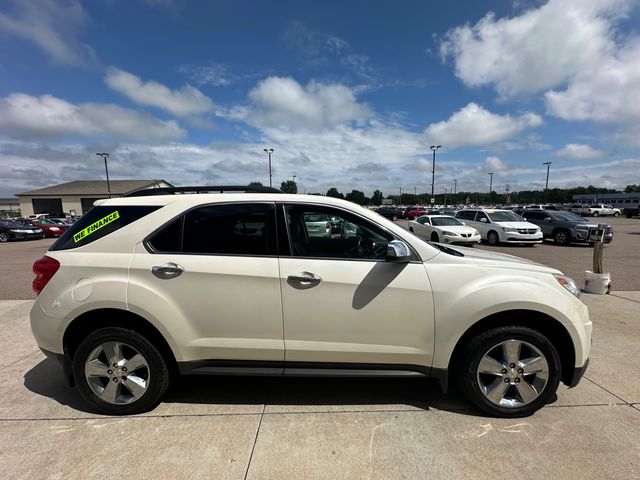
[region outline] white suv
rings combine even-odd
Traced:
[[[424,242],[382,216],[349,202],[333,198],[275,193],[273,189],[241,187],[242,193],[184,193],[215,188],[158,188],[142,195],[100,201],[34,264],[34,290],[39,294],[31,312],[32,331],[43,352],[61,360],[66,376],[96,410],[109,414],[133,414],[151,409],[160,401],[175,374],[348,375],[421,375],[435,377],[446,391],[449,380],[457,382],[472,402],[490,415],[509,417],[529,415],[553,399],[560,381],[575,387],[588,365],[592,324],[575,283],[557,270],[511,256]],[[323,214],[349,227],[327,236],[309,236],[306,217]]]
[[[511,211],[502,209],[465,209],[457,212],[455,217],[466,224],[475,228],[480,231],[481,237],[491,245],[497,245],[500,243],[511,243],[533,245],[542,243],[543,239],[543,234],[541,230],[538,226],[527,221],[519,215]]]

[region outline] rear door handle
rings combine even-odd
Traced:
[[[184,268],[178,264],[172,263],[166,263],[168,264],[153,266],[151,269],[152,274],[158,278],[163,280],[175,278],[179,276],[184,272]]]
[[[308,272],[302,272],[296,275],[291,275],[287,277],[287,282],[296,288],[309,288],[319,284],[322,280],[322,278],[312,273]]]

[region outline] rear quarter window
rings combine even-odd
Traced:
[[[49,250],[64,250],[76,248],[86,245],[106,236],[160,208],[159,206],[98,206],[93,208],[85,215],[69,228],[52,246]]]

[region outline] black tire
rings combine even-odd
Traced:
[[[599,213],[598,211],[594,211],[593,213],[593,217],[599,217]]]
[[[0,243],[5,243],[9,241],[10,239],[10,237],[8,233],[4,232],[0,232]]]
[[[615,217],[619,217],[620,215],[620,213],[618,212],[614,212],[613,216]]]
[[[489,245],[496,246],[499,244],[499,235],[494,231],[489,231],[487,235],[487,241]]]
[[[560,246],[564,246],[568,245],[570,240],[569,233],[565,230],[556,230],[553,235],[553,239],[555,244]]]
[[[82,397],[99,412],[110,415],[131,415],[146,412],[157,406],[170,384],[170,373],[166,363],[158,349],[143,336],[136,332],[128,329],[116,327],[107,327],[94,331],[83,340],[75,352],[72,365],[75,382]],[[93,352],[102,345],[109,342],[116,342],[124,344],[126,348],[137,351],[144,358],[148,385],[145,392],[139,398],[128,403],[115,404],[105,401],[92,389],[85,375],[85,364]],[[120,392],[130,392],[126,387],[126,375],[123,382],[120,378]],[[104,387],[110,382],[108,378]]]
[[[505,326],[496,328],[483,333],[472,339],[466,346],[458,379],[460,388],[471,402],[484,412],[493,416],[505,418],[514,418],[528,416],[532,414],[554,399],[561,378],[561,365],[559,356],[553,344],[543,335],[537,331],[526,327],[516,326]],[[506,387],[505,401],[511,402],[513,406],[502,406],[491,401],[483,391],[484,382],[493,385],[491,378],[496,378],[497,384],[501,386],[503,382],[497,380],[503,380],[500,375],[486,375],[478,372],[480,363],[488,354],[496,349],[500,350],[500,344],[510,340],[524,342],[522,349],[529,349],[525,344],[530,344],[540,352],[547,364],[548,373],[544,384],[537,378],[531,382],[523,378],[518,384],[510,380],[503,383],[510,383]],[[535,384],[540,389],[535,398],[526,404],[518,389],[528,384],[530,386]],[[509,379],[512,372],[517,376],[519,364],[514,369],[506,365],[504,377]],[[532,375],[527,375],[526,379],[531,379]],[[488,376],[489,380],[484,379]]]
[[[392,218],[392,219],[394,222],[397,221],[398,217],[397,215],[393,215]]]
[[[431,237],[431,241],[438,243],[439,241],[439,237],[437,233],[436,232],[432,232]]]

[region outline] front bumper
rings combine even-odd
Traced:
[[[582,367],[575,367],[571,376],[567,384],[568,387],[575,387],[579,383],[587,369],[589,364],[589,360],[588,357],[586,361]]]

